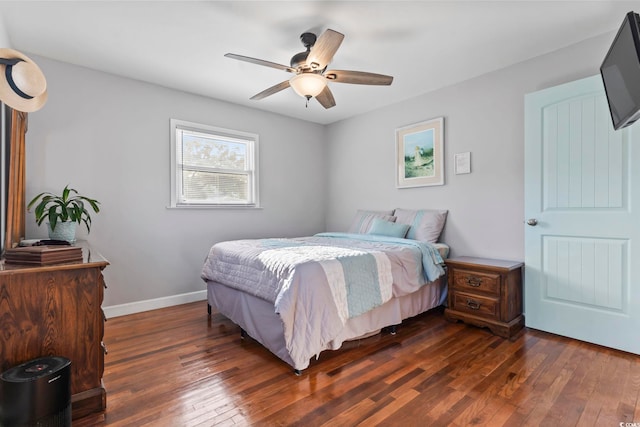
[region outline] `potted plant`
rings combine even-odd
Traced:
[[[35,204],[35,218],[38,225],[40,225],[48,218],[49,239],[75,241],[75,232],[78,224],[84,223],[89,234],[91,226],[91,217],[87,208],[90,207],[96,214],[100,210],[98,201],[88,197],[80,195],[77,190],[71,188],[67,185],[63,190],[61,195],[57,195],[47,192],[40,193],[31,200],[27,206],[29,212]]]

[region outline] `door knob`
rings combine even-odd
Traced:
[[[527,225],[532,226],[536,226],[538,223],[537,219],[533,218],[526,220]]]

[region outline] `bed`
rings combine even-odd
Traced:
[[[375,334],[385,327],[399,325],[403,320],[442,305],[446,299],[446,283],[443,259],[448,255],[448,245],[437,242],[446,218],[446,211],[396,209],[392,211],[358,211],[348,231],[340,233],[320,233],[312,236],[293,238],[249,239],[221,242],[213,245],[204,263],[201,276],[206,283],[208,304],[239,326],[246,333],[292,367],[297,374],[309,366],[310,360],[325,350],[339,349],[343,342]]]

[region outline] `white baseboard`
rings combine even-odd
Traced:
[[[177,305],[198,301],[207,300],[207,290],[194,292],[141,301],[105,307],[103,307],[103,310],[107,319],[120,316],[142,312]]]

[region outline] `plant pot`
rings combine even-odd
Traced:
[[[56,224],[55,230],[52,230],[50,224],[47,222],[49,239],[56,240],[64,240],[70,243],[74,243],[76,240],[75,234],[76,236],[77,223],[73,221],[67,221],[65,222],[60,222]]]

